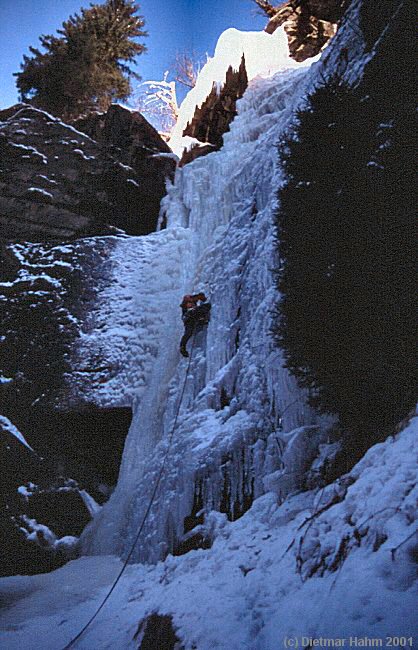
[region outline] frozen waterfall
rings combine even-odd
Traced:
[[[204,289],[212,304],[212,318],[207,330],[196,335],[193,357],[167,467],[151,513],[133,557],[135,561],[155,562],[174,550],[184,534],[183,519],[202,508],[207,512],[222,509],[237,518],[266,487],[263,477],[271,476],[284,466],[276,434],[319,423],[283,365],[281,355],[270,337],[271,311],[277,298],[272,271],[276,263],[273,235],[273,215],[281,173],[276,167],[278,137],[285,129],[306,85],[306,69],[290,64],[270,77],[255,76],[238,107],[238,115],[224,139],[224,148],[179,169],[161,208],[167,218],[167,229],[148,237],[136,241],[143,255],[147,251],[145,276],[137,276],[138,304],[145,304],[156,352],[152,364],[147,364],[146,385],[137,390],[134,417],[126,442],[118,484],[109,501],[96,516],[81,538],[85,554],[126,554],[144,514],[165,451],[188,364],[178,353],[181,326],[179,305],[183,293]],[[142,358],[132,358],[132,364],[142,365]],[[285,489],[292,490],[293,481]]]

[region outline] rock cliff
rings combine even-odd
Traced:
[[[139,114],[113,105],[106,114],[94,114],[71,126],[29,105],[19,104],[0,112],[0,318],[2,325],[0,341],[0,415],[13,427],[0,429],[0,443],[4,456],[0,503],[0,530],[8,543],[3,545],[0,573],[33,572],[51,569],[64,561],[63,545],[58,544],[60,537],[77,536],[91,516],[81,496],[86,489],[99,503],[106,499],[117,478],[122,450],[131,417],[130,402],[116,408],[99,408],[91,396],[94,386],[100,386],[116,372],[115,366],[98,352],[93,358],[80,359],[75,369],[71,354],[85,331],[94,330],[94,308],[99,292],[113,281],[112,253],[117,237],[102,237],[111,234],[146,234],[155,230],[167,178],[172,177],[175,165],[171,151],[152,126]],[[81,382],[87,393],[83,397],[69,400],[68,381],[76,386]],[[23,432],[30,447],[24,445],[9,432],[15,429]]]
[[[138,230],[130,229],[128,234],[145,234],[156,229],[161,199],[165,194],[165,187],[166,179],[173,177],[176,163],[172,151],[151,124],[138,112],[127,109],[119,105],[112,105],[106,113],[100,114],[93,114],[85,118],[81,118],[73,123],[74,127],[85,133],[98,142],[104,150],[113,152],[121,163],[133,169],[138,183],[137,191],[138,197],[129,197],[119,208],[137,215],[138,221],[147,228]]]
[[[96,136],[98,140],[44,112],[27,105],[17,105],[0,113],[0,152],[2,163],[0,174],[0,223],[2,240],[61,241],[87,236],[112,233],[122,230],[129,234],[146,234],[156,229],[160,201],[165,192],[165,178],[172,175],[175,164],[169,157],[159,157],[160,153],[169,156],[170,150],[154,129],[140,115],[113,105],[105,116],[94,115],[81,125]]]
[[[269,33],[273,33],[279,26],[283,25],[288,37],[290,55],[297,61],[303,61],[318,54],[324,46],[336,32],[338,23],[349,3],[348,0],[307,0],[296,2],[291,0],[277,7],[269,6],[264,9],[270,19],[265,29]]]
[[[131,417],[130,407],[99,409],[92,399],[67,402],[66,376],[76,383],[81,378],[91,389],[115,370],[110,362],[98,358],[83,361],[75,374],[70,353],[94,319],[93,314],[98,292],[111,281],[111,265],[110,258],[117,237],[98,237],[55,245],[25,242],[4,244],[2,254],[2,280],[0,284],[0,321],[2,325],[0,344],[0,420],[11,423],[9,427],[0,427],[0,445],[2,449],[2,474],[0,490],[0,530],[7,542],[3,545],[0,572],[6,574],[22,571],[31,573],[50,569],[66,560],[62,549],[54,545],[60,537],[77,536],[91,516],[81,496],[84,489],[99,503],[106,499],[117,478],[122,450]],[[10,433],[15,428],[22,433],[29,446],[23,444]]]

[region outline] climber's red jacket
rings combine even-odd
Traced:
[[[185,295],[180,306],[184,312],[190,309],[194,309],[200,301],[205,301],[206,297],[202,292],[197,294],[189,295]]]

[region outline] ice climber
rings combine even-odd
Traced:
[[[200,293],[191,295],[185,295],[180,306],[182,310],[182,317],[185,328],[184,334],[180,343],[180,352],[184,357],[188,357],[189,355],[186,348],[187,343],[193,334],[197,326],[209,323],[211,306],[203,292]]]

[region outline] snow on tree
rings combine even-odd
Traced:
[[[135,107],[154,124],[164,138],[169,139],[178,117],[179,110],[176,93],[176,81],[168,81],[169,71],[165,71],[162,81],[151,80],[142,82],[139,87],[135,101]]]

